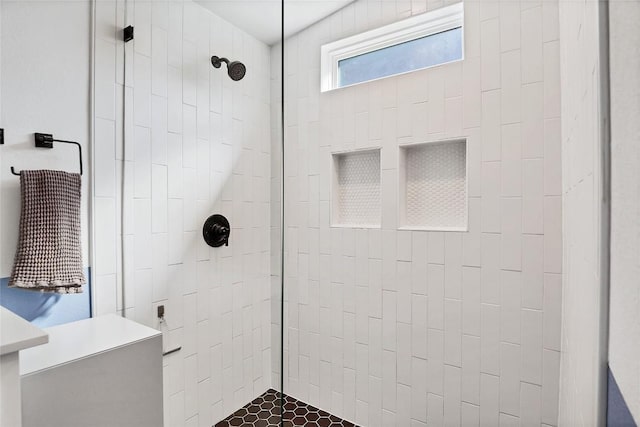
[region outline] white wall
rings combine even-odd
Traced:
[[[385,2],[360,0],[286,41],[285,46],[285,223],[285,392],[364,426],[477,425],[557,425],[562,257],[560,127],[560,57],[557,1],[519,2],[465,1],[465,61],[320,94],[320,45],[444,5],[439,1]],[[436,140],[455,137],[468,138],[469,232],[397,231],[398,144]],[[382,229],[329,228],[331,151],[382,146]],[[273,213],[278,213],[280,174],[275,161],[272,182]],[[279,266],[277,243],[272,237],[273,267]],[[277,120],[273,121],[273,154],[277,153]],[[272,216],[273,236],[279,235],[278,214]],[[272,64],[280,63],[278,45],[272,49]],[[272,80],[273,99],[278,101],[279,85]],[[274,338],[278,337],[278,319],[274,316]],[[274,352],[275,377],[280,365]],[[274,296],[279,282],[275,276]]]
[[[563,263],[564,267],[563,284],[561,383],[559,424],[565,426],[597,426],[602,416],[599,393],[606,384],[606,366],[600,358],[600,350],[605,343],[600,341],[601,287],[600,255],[605,249],[601,245],[600,223],[601,219],[602,177],[600,131],[600,72],[598,14],[598,1],[579,2],[563,1],[560,5],[560,19],[562,111],[562,124],[563,230],[564,234]]]
[[[640,122],[638,118],[640,111],[640,31],[637,24],[640,19],[640,2],[611,1],[610,6],[610,51],[611,85],[612,164],[611,261],[609,357],[609,365],[628,407],[636,422],[640,423],[640,327],[640,156]]]
[[[19,171],[23,169],[59,169],[74,172],[78,171],[77,147],[66,144],[56,144],[52,150],[35,148],[33,132],[51,133],[57,138],[78,141],[83,147],[85,170],[83,180],[81,217],[83,264],[89,265],[88,246],[89,193],[91,172],[89,163],[90,119],[90,58],[91,10],[89,1],[48,1],[44,2],[24,1],[1,1],[1,71],[1,106],[0,127],[5,128],[5,144],[0,146],[0,277],[7,277],[11,274],[17,241],[20,210],[19,178],[11,174],[10,169],[12,165]]]
[[[165,351],[181,345],[182,350],[164,359],[165,419],[166,426],[210,426],[270,387],[269,190],[270,171],[269,110],[269,48],[193,2],[128,0],[125,20],[125,2],[98,0],[96,9],[95,168],[95,285],[97,314],[122,311],[131,319],[163,330]],[[218,212],[227,216],[232,224],[230,246],[212,249],[203,242],[201,228],[207,216]],[[245,62],[248,75],[238,83],[229,79],[224,68],[216,70],[210,65],[210,57],[215,54]],[[120,31],[128,23],[135,26],[135,40],[124,47]],[[160,303],[166,307],[166,323],[159,324],[154,311]],[[123,222],[120,221],[122,187],[125,195]],[[124,239],[124,270],[121,264],[121,234]],[[123,62],[126,50],[126,70]]]

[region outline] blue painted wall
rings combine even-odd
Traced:
[[[52,294],[7,287],[9,278],[0,278],[0,305],[10,310],[41,328],[53,326],[91,317],[91,295],[90,272],[88,267],[85,271],[88,283],[84,285],[82,293],[74,294]]]
[[[608,375],[608,397],[607,420],[607,426],[610,427],[638,427],[637,426],[630,412],[623,396],[616,382],[613,372],[609,368]]]

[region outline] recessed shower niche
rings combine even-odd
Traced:
[[[380,178],[380,149],[370,149],[348,152],[332,153],[333,171],[332,181],[331,220],[332,226],[337,226],[370,228],[379,227],[381,223]]]
[[[400,146],[399,183],[399,197],[400,228],[426,230],[457,231],[467,231],[467,181],[466,140],[458,140],[441,141]]]

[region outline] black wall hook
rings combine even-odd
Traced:
[[[223,215],[215,214],[209,217],[205,222],[203,228],[203,238],[208,245],[212,247],[228,246],[230,233],[230,225],[227,219]]]
[[[130,41],[134,39],[134,27],[130,25],[123,29],[123,39],[125,43]]]
[[[72,144],[76,145],[78,147],[79,157],[79,172],[81,176],[83,173],[82,148],[80,143],[73,141],[54,139],[52,134],[39,133],[35,133],[34,137],[35,141],[35,147],[40,148],[53,148],[53,142]],[[17,176],[20,176],[20,173],[15,171],[15,169],[12,165],[11,169],[11,173]]]

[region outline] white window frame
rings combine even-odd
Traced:
[[[338,86],[338,65],[339,61],[388,47],[460,27],[462,28],[462,56],[460,60],[464,58],[464,7],[462,2],[418,15],[378,28],[321,46],[321,91],[324,92],[352,85]],[[442,65],[443,63],[427,67],[421,69]],[[385,78],[390,76],[380,77]]]

